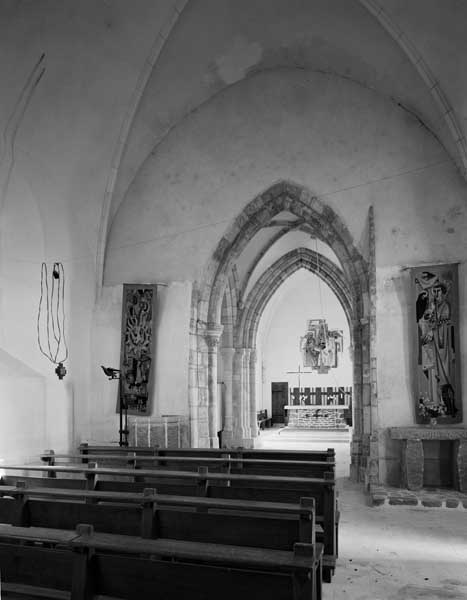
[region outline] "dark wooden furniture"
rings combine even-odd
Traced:
[[[97,503],[85,503],[81,500],[68,498],[54,490],[31,490],[17,488],[10,492],[12,497],[0,497],[0,522],[20,526],[65,529],[75,529],[77,524],[84,522],[91,523],[97,532],[145,537],[149,539],[161,538],[283,550],[291,550],[295,542],[316,543],[314,499],[302,498],[299,505],[286,505],[286,513],[277,502],[273,513],[268,503],[245,503],[229,500],[220,501],[194,498],[190,505],[187,501],[182,507],[175,499],[171,505],[166,502],[150,488],[142,494],[133,494],[107,493],[105,499]],[[87,492],[86,501],[91,493],[96,497],[96,492]]]
[[[262,409],[264,410],[257,411],[257,422],[258,428],[259,430],[272,427],[272,417],[268,417],[267,409]]]
[[[96,468],[93,463],[81,466],[15,465],[3,465],[4,470],[37,471],[47,473],[64,473],[83,478],[80,483],[90,490],[95,489],[128,492],[141,491],[149,485],[157,487],[161,493],[257,501],[298,503],[301,497],[313,497],[316,503],[316,522],[323,527],[322,541],[324,545],[324,554],[325,580],[329,581],[334,570],[338,547],[338,515],[334,477],[332,473],[325,473],[323,478],[289,477],[237,474],[211,473],[202,466],[198,472],[171,471],[140,469],[130,478],[128,469]],[[45,485],[40,482],[53,481],[56,478],[35,478],[29,485]],[[25,478],[22,474],[14,477],[4,478],[2,483],[11,483]],[[107,476],[112,479],[106,480],[100,478]]]
[[[2,595],[29,598],[41,597],[77,600],[89,600],[99,595],[132,600],[154,597],[175,600],[182,598],[196,598],[200,600],[217,600],[221,594],[225,600],[237,600],[242,597],[253,597],[262,600],[321,600],[321,564],[322,546],[296,543],[292,552],[162,539],[150,540],[118,535],[95,533],[91,525],[79,525],[76,532],[53,529],[36,529],[0,525],[0,563],[2,567]]]
[[[327,456],[322,460],[315,459],[309,460],[280,460],[268,458],[248,457],[232,457],[229,452],[225,452],[221,458],[208,456],[197,457],[193,456],[147,456],[130,453],[90,454],[83,455],[63,454],[56,454],[51,450],[41,455],[41,460],[47,464],[53,465],[95,462],[101,466],[139,468],[152,468],[168,470],[196,471],[201,466],[206,466],[212,472],[239,474],[270,474],[287,476],[322,477],[324,472],[334,472],[335,465],[333,456]]]
[[[325,460],[329,458],[335,459],[335,452],[333,448],[329,448],[325,450],[287,450],[247,449],[242,447],[225,449],[215,448],[170,448],[154,446],[149,447],[133,446],[124,448],[114,445],[91,445],[87,443],[83,443],[79,445],[78,450],[80,455],[113,454],[119,455],[134,454],[140,456],[168,456],[205,457],[217,457],[221,458],[227,453],[233,458],[283,460],[301,460],[305,461],[320,460]]]

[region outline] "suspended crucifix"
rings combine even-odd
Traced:
[[[337,368],[338,364],[338,355],[342,353],[343,341],[343,332],[340,330],[330,330],[325,319],[311,319],[307,321],[307,331],[305,335],[300,338],[300,349],[302,353],[303,365],[317,371],[318,375],[328,373],[331,368]]]

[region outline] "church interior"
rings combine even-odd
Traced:
[[[218,598],[408,600],[467,599],[467,310],[467,35],[467,4],[458,0],[0,0],[0,277],[0,592],[10,598],[152,598]]]

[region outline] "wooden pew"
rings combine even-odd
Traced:
[[[259,430],[267,428],[270,428],[272,425],[272,419],[273,418],[269,417],[268,418],[267,409],[262,409],[264,410],[257,411],[257,422],[258,428]]]
[[[11,593],[29,598],[42,597],[78,600],[90,600],[98,595],[131,600],[156,596],[168,600],[191,597],[206,600],[217,600],[220,594],[225,600],[236,600],[243,596],[267,600],[321,600],[321,566],[322,546],[296,543],[292,552],[160,539],[156,540],[139,539],[134,537],[95,533],[91,525],[78,525],[77,532],[45,529],[32,530],[27,528],[0,525],[0,563],[2,567],[2,592],[7,595]]]
[[[240,447],[236,448],[177,448],[175,449],[155,446],[151,447],[143,447],[135,446],[123,447],[112,445],[91,445],[84,442],[78,446],[79,454],[84,457],[88,454],[112,454],[119,455],[127,453],[131,453],[141,456],[181,456],[204,457],[216,457],[221,458],[226,452],[230,454],[232,458],[251,458],[277,460],[303,460],[307,461],[318,460],[325,460],[329,458],[335,460],[335,452],[333,448],[329,448],[325,450],[286,450],[248,449]]]
[[[316,519],[323,529],[325,578],[328,582],[335,568],[338,545],[338,516],[334,475],[330,473],[324,474],[324,478],[285,477],[257,475],[210,473],[205,467],[201,467],[198,472],[172,471],[140,469],[135,476],[138,481],[118,481],[117,478],[128,478],[129,469],[119,469],[95,467],[93,462],[83,466],[9,465],[1,465],[5,470],[36,471],[73,474],[85,477],[87,490],[96,489],[97,475],[113,477],[111,481],[99,481],[99,490],[120,491],[141,491],[150,484],[157,486],[161,493],[192,495],[230,499],[298,503],[301,497],[313,497],[316,502]]]
[[[85,464],[89,462],[97,462],[101,465],[120,467],[169,469],[174,470],[196,470],[201,466],[206,466],[212,472],[256,474],[271,474],[288,476],[317,477],[322,477],[324,472],[334,472],[335,464],[331,456],[323,460],[275,460],[260,458],[254,458],[232,457],[227,451],[222,457],[168,456],[139,456],[133,453],[121,454],[89,454],[83,459],[83,455],[69,454],[55,454],[53,450],[49,450],[40,455],[41,461],[52,466],[62,464]]]
[[[74,529],[78,523],[85,521],[92,524],[97,532],[101,532],[144,537],[149,539],[162,538],[284,550],[292,550],[294,542],[316,543],[314,499],[302,498],[299,505],[286,505],[262,503],[247,503],[229,500],[218,501],[193,497],[190,502],[181,503],[179,497],[173,498],[171,503],[151,489],[146,489],[143,494],[134,494],[131,503],[128,494],[110,493],[105,494],[105,503],[83,503],[82,494],[98,496],[98,492],[81,492],[80,499],[69,499],[70,491],[60,494],[55,490],[34,490],[18,487],[10,492],[11,498],[0,497],[0,522],[20,526],[65,529]]]

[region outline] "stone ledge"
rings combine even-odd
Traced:
[[[369,505],[374,507],[391,506],[391,507],[404,506],[416,507],[422,509],[438,509],[467,510],[467,495],[455,490],[447,489],[438,489],[434,490],[426,489],[422,489],[416,492],[405,489],[382,486],[371,486],[369,493]]]
[[[429,426],[408,427],[395,427],[389,428],[391,439],[408,440],[446,440],[467,439],[467,428],[454,427],[456,428],[435,426]]]

